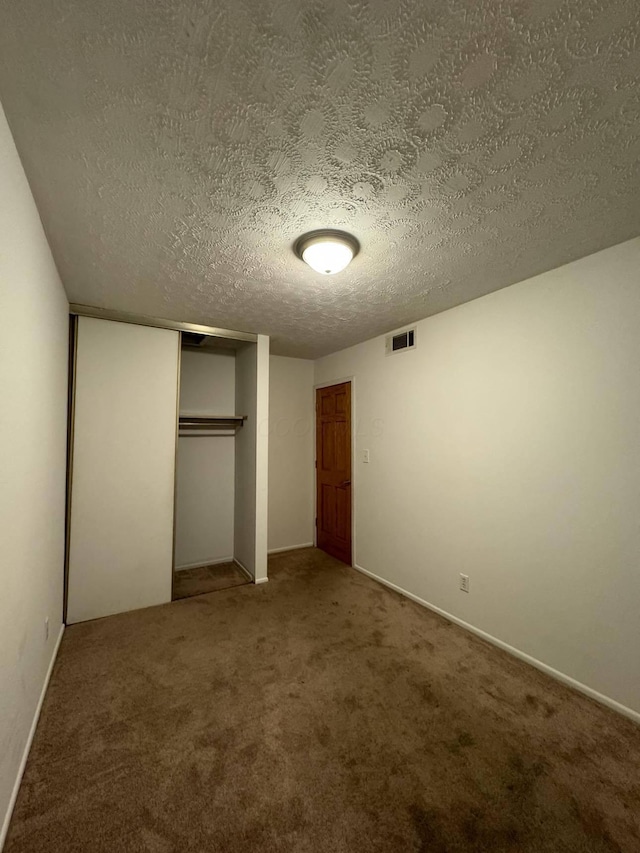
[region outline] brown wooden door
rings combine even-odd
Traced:
[[[352,560],[351,523],[351,382],[318,389],[316,395],[317,539],[317,544],[319,548],[351,566]]]

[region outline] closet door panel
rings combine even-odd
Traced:
[[[67,623],[73,623],[170,601],[172,580],[177,397],[180,336],[179,332],[91,318],[79,317],[78,328],[68,588]]]

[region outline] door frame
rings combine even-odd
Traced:
[[[351,554],[352,566],[357,565],[356,536],[356,517],[358,468],[356,464],[356,436],[357,432],[356,409],[356,377],[352,376],[341,377],[315,384],[312,390],[313,419],[314,491],[314,518],[313,537],[314,547],[317,547],[318,536],[317,521],[317,432],[316,391],[319,389],[350,382],[351,388]]]
[[[175,431],[174,472],[173,513],[172,551],[171,570],[171,602],[175,601],[174,597],[176,578],[176,559],[177,525],[178,457],[179,445],[180,409],[181,376],[182,364],[182,353],[183,331],[178,330],[178,353],[177,376]]]
[[[65,527],[64,550],[63,581],[62,621],[66,626],[69,594],[69,569],[72,493],[74,446],[75,422],[75,404],[78,342],[78,317],[70,313],[69,318],[69,350],[67,400],[67,436],[66,459],[65,492]]]

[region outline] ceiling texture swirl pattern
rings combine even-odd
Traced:
[[[274,352],[308,358],[330,352],[477,297],[640,233],[640,7],[636,0],[208,0],[5,0],[0,11],[0,93],[65,286],[72,301],[271,335]],[[344,229],[357,237],[363,249],[344,273],[328,278],[313,273],[291,250],[301,233],[325,227]]]

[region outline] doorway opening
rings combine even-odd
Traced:
[[[243,486],[246,469],[251,462],[250,441],[254,418],[249,419],[245,412],[251,409],[247,386],[251,384],[253,375],[251,359],[255,345],[197,335],[182,333],[179,372],[179,409],[176,463],[174,564],[171,599],[176,600],[247,584],[254,580],[240,556],[246,533],[243,527],[244,517],[251,508],[251,496]]]

